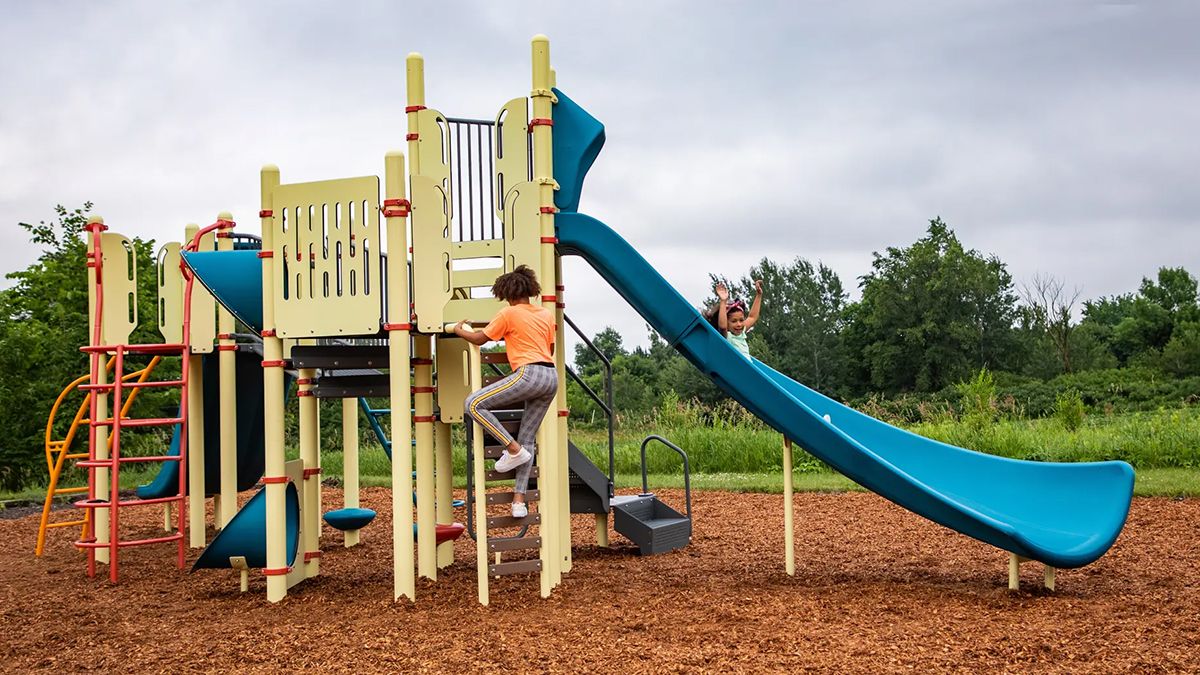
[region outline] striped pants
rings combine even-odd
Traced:
[[[510,375],[469,395],[465,402],[465,413],[477,422],[489,433],[503,444],[508,444],[514,440],[491,411],[497,409],[512,409],[524,402],[524,411],[516,441],[536,456],[536,433],[557,393],[558,381],[556,369],[542,365],[527,365],[520,367]],[[532,460],[516,469],[514,492],[525,494],[533,463]]]

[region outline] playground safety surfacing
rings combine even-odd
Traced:
[[[614,533],[612,550],[596,549],[591,516],[575,516],[575,567],[550,599],[539,599],[537,585],[510,578],[494,580],[491,608],[476,603],[473,541],[457,541],[457,561],[436,584],[418,583],[418,605],[391,603],[389,491],[367,488],[362,503],[380,514],[354,549],[343,549],[338,533],[325,529],[322,576],[299,587],[279,606],[266,603],[261,575],[252,575],[249,594],[238,594],[236,574],[179,572],[161,549],[133,549],[122,559],[122,585],[86,579],[67,536],[55,536],[42,560],[32,557],[36,515],[0,523],[0,671],[245,672],[317,671],[326,672],[596,672],[1199,672],[1200,660],[1200,500],[1136,499],[1126,528],[1110,553],[1085,569],[1060,571],[1055,593],[1040,588],[1041,567],[1025,565],[1022,592],[1008,592],[1005,554],[910,514],[871,494],[797,494],[797,575],[784,574],[779,495],[695,494],[696,532],[691,546],[667,555],[639,558]],[[162,515],[149,510],[122,514],[131,531],[154,531]],[[341,492],[326,488],[324,504],[339,504]],[[682,494],[665,491],[667,502],[682,502]]]

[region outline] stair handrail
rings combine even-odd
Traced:
[[[571,369],[567,366],[567,372],[604,411],[608,419],[608,454],[609,460],[608,475],[610,486],[610,492],[615,480],[615,457],[614,444],[615,432],[614,428],[615,414],[613,403],[612,364],[610,359],[600,350],[593,343],[564,312],[563,318],[565,322],[594,354],[599,358],[604,367],[605,381],[605,402],[600,401],[598,395]]]
[[[683,461],[685,489],[686,510],[689,521],[692,517],[692,510],[690,492],[690,465],[687,453],[681,448],[665,438],[656,434],[651,434],[644,439],[641,445],[641,454],[642,494],[649,494],[646,454],[648,444],[652,441],[658,441],[680,455]]]

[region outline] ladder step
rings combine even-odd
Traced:
[[[168,380],[166,381],[126,382],[122,384],[122,389],[150,388],[163,387],[179,387],[184,385],[183,380]],[[78,388],[85,391],[112,391],[115,387],[115,383],[107,383],[105,384],[81,384]]]
[[[53,496],[64,494],[74,494],[83,493],[88,491],[88,486],[77,486],[79,487],[61,488],[55,488],[52,495]]]
[[[503,472],[498,472],[490,469],[489,471],[485,472],[485,480],[488,481],[509,480],[513,480],[515,476],[515,471]],[[539,474],[539,467],[535,466],[531,468],[530,475],[531,478],[536,478]]]
[[[486,445],[484,448],[484,457],[487,459],[497,459],[501,457],[506,450],[506,446],[500,445]]]
[[[540,514],[533,513],[523,518],[517,518],[510,516],[491,516],[487,518],[487,527],[489,530],[510,527],[517,527],[538,524],[540,523]]]
[[[486,504],[492,505],[497,504],[508,504],[513,502],[514,493],[489,493],[486,497]],[[539,490],[529,490],[526,494],[526,502],[539,501]]]
[[[541,547],[541,538],[537,536],[532,537],[494,538],[489,538],[487,542],[489,553],[494,553],[521,550],[536,549]]]
[[[176,417],[172,418],[156,418],[122,419],[120,423],[120,427],[138,427],[167,426],[181,424],[185,421],[183,417]],[[109,427],[113,425],[113,419],[108,419],[91,422],[92,426],[101,427]]]
[[[536,572],[540,572],[542,568],[542,561],[539,559],[532,559],[505,563],[491,564],[488,567],[489,575],[495,577],[514,574],[518,574]]]
[[[77,520],[64,522],[48,523],[46,526],[47,529],[57,528],[82,525],[88,522],[85,518],[84,520]]]

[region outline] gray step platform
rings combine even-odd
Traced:
[[[651,555],[668,552],[686,546],[691,541],[692,527],[690,519],[668,506],[652,494],[613,497],[609,502],[612,508],[614,529],[637,545],[640,555]]]

